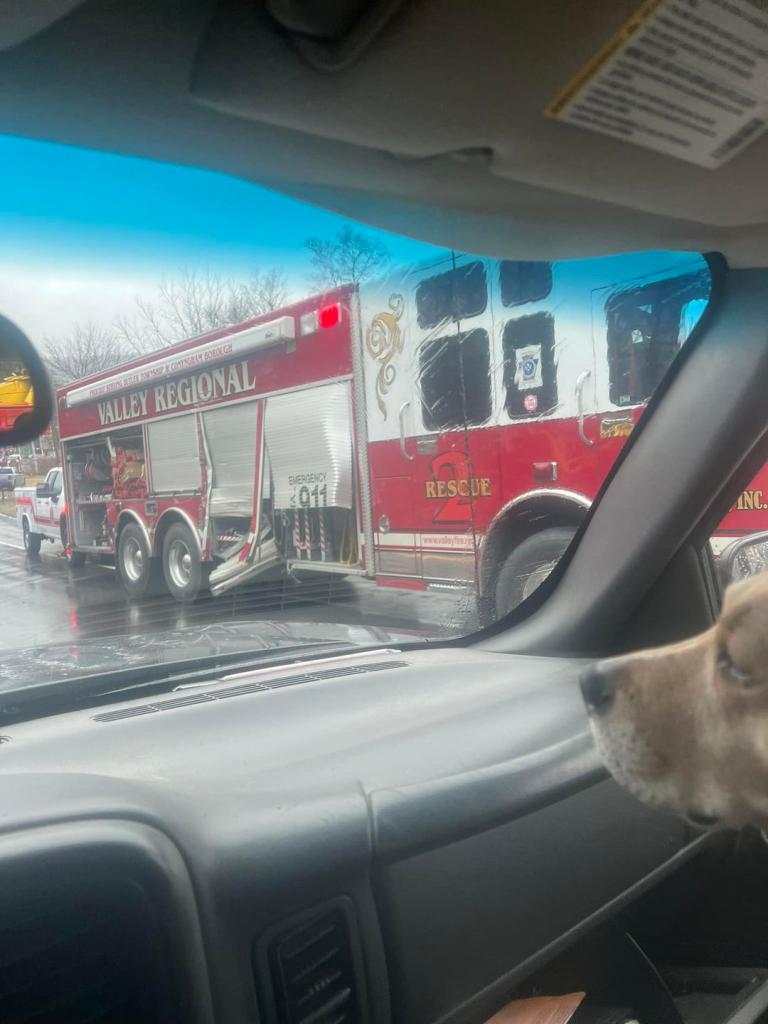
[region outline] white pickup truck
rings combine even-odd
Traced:
[[[43,540],[59,541],[63,544],[68,561],[75,566],[81,564],[84,558],[81,554],[70,552],[67,541],[67,511],[63,487],[63,472],[59,466],[48,472],[44,482],[34,487],[21,487],[14,490],[17,509],[17,521],[22,532],[24,547],[29,554],[34,555],[38,554]]]

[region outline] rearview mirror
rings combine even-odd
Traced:
[[[768,532],[760,532],[736,539],[722,551],[718,563],[721,581],[725,585],[768,571]]]
[[[43,497],[47,497],[49,493],[45,483],[36,485],[36,496],[39,498]]]
[[[53,398],[52,389],[44,366],[32,343],[14,323],[0,315],[0,447],[25,443],[38,437],[49,426],[53,409]]]

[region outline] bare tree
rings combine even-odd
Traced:
[[[285,277],[282,272],[274,268],[254,273],[248,281],[241,287],[246,291],[248,307],[252,312],[248,315],[259,315],[283,307],[289,300],[289,294]]]
[[[60,338],[44,338],[42,348],[43,359],[55,384],[60,385],[112,367],[121,362],[127,355],[121,340],[115,332],[89,323],[76,324],[68,335]]]
[[[366,280],[385,269],[390,261],[390,254],[382,239],[346,225],[332,237],[327,239],[317,236],[308,237],[305,242],[313,269],[311,277],[312,283],[319,288],[331,288],[347,283],[356,283]]]
[[[177,279],[164,279],[159,286],[157,297],[153,300],[137,295],[135,315],[119,317],[114,327],[126,349],[135,354],[142,354],[225,326],[243,321],[270,311],[286,303],[288,297],[287,284],[281,272],[275,269],[255,271],[247,281],[241,282],[224,278],[210,272],[202,274],[187,270]]]

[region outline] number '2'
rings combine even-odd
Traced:
[[[457,493],[449,497],[440,507],[432,518],[432,523],[470,523],[472,516],[472,506],[469,494],[470,490],[470,473],[467,456],[460,452],[446,452],[437,456],[431,461],[430,468],[433,478],[439,481],[442,470],[447,470],[449,475],[446,479],[457,482],[464,480],[467,484],[467,494]]]

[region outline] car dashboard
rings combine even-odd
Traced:
[[[722,841],[722,836],[693,836],[682,822],[641,805],[605,776],[593,747],[577,684],[578,661],[444,648],[372,651],[307,665],[246,672],[171,693],[6,726],[0,747],[4,783],[0,791],[0,922],[7,939],[0,981],[0,1019],[273,1022],[482,1022],[525,989],[528,980],[611,923],[617,914]]]

